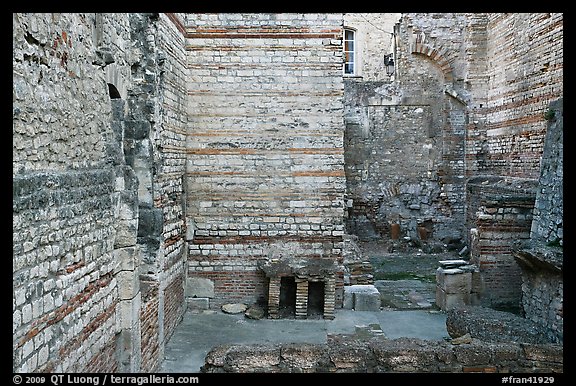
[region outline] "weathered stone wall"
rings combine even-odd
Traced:
[[[546,131],[548,104],[562,96],[563,72],[563,14],[532,13],[519,14],[488,14],[485,19],[485,41],[486,66],[470,67],[470,77],[479,81],[484,80],[488,86],[472,89],[470,107],[470,118],[467,130],[467,175],[471,177],[468,182],[468,227],[473,229],[472,258],[479,263],[485,285],[484,304],[497,305],[502,302],[521,305],[521,270],[512,254],[514,242],[529,239],[531,231],[535,225],[532,221],[535,195]],[[555,223],[562,212],[562,204],[555,207],[553,216]],[[478,54],[483,51],[482,45],[478,45]],[[555,224],[551,228],[555,232],[559,225]],[[483,35],[479,29],[475,35]]]
[[[546,129],[545,115],[549,103],[563,95],[563,13],[492,13],[487,15],[486,36],[486,69],[479,68],[485,75],[488,87],[474,91],[474,100],[472,104],[475,114],[484,119],[472,119],[468,128],[467,153],[467,168],[469,174],[485,174],[531,178],[538,179]]]
[[[14,14],[13,175],[13,321],[14,371],[140,371],[142,353],[154,352],[155,357],[145,360],[146,368],[153,369],[162,357],[164,338],[170,335],[183,312],[183,273],[186,250],[184,246],[183,181],[185,164],[184,37],[174,15],[142,14]],[[158,321],[158,350],[149,349],[141,340],[141,312],[151,312]],[[159,288],[155,300],[144,302],[140,290],[140,273],[145,281],[152,279]],[[169,65],[170,71],[163,71],[163,64]]]
[[[353,29],[355,32],[355,50],[356,56],[355,60],[356,72],[355,76],[361,77],[362,81],[378,81],[387,80],[388,76],[384,64],[384,55],[392,54],[394,49],[393,40],[394,25],[398,22],[401,15],[400,13],[344,13],[344,27]],[[346,78],[352,77],[346,74]]]
[[[553,336],[556,341],[563,342],[563,100],[551,102],[548,119],[549,122],[546,137],[541,165],[541,171],[536,198],[529,242],[518,245],[514,252],[514,256],[522,269],[522,304],[525,317],[548,329],[548,335]]]
[[[453,338],[465,337],[469,337],[481,340],[487,342],[509,342],[538,344],[557,343],[555,339],[550,337],[546,330],[542,325],[521,316],[509,312],[499,311],[490,308],[474,306],[460,306],[452,309],[447,312],[446,326],[448,334]]]
[[[152,372],[156,371],[163,354],[161,339],[161,321],[159,318],[159,304],[158,283],[155,281],[144,281],[141,283],[142,301],[142,306],[139,313],[139,317],[141,325],[141,345],[142,349],[140,363],[140,370],[144,372]]]
[[[142,54],[137,68],[132,67],[136,82],[140,83],[135,94],[133,109],[136,127],[142,127],[144,132],[135,140],[134,166],[139,177],[139,201],[140,222],[138,230],[138,241],[143,251],[143,266],[140,271],[142,280],[156,283],[157,288],[142,305],[142,309],[154,308],[157,328],[157,339],[158,350],[142,368],[152,372],[163,357],[164,343],[171,336],[185,309],[183,276],[187,250],[185,246],[184,187],[186,160],[186,102],[185,85],[187,73],[185,59],[183,15],[171,14],[132,15],[134,40],[139,44]],[[154,351],[142,345],[143,360]],[[150,331],[141,329],[142,341],[149,338]]]
[[[116,239],[117,181],[114,166],[118,164],[119,144],[114,144],[111,126],[111,105],[104,72],[99,65],[95,65],[97,41],[94,15],[66,14],[13,14],[13,21],[13,150],[13,336],[13,371],[46,371],[67,372],[88,370],[113,371],[118,367],[115,356],[103,356],[116,343],[118,293],[117,264],[114,258]],[[125,34],[128,19],[120,15],[113,16],[121,36]]]
[[[428,231],[427,236],[447,243],[464,238],[464,143],[465,125],[467,118],[463,93],[454,90],[462,87],[461,81],[456,83],[458,72],[462,73],[465,61],[460,52],[465,40],[463,32],[469,20],[462,14],[403,14],[399,24],[381,27],[392,29],[396,32],[394,49],[397,73],[390,79],[380,80],[349,78],[345,82],[346,162],[349,213],[348,230],[361,235],[390,237],[390,224],[399,224],[402,236],[418,239],[417,226],[424,226]],[[377,42],[363,50],[363,56],[383,57]]]
[[[563,246],[563,99],[550,103],[547,116],[548,124],[540,167],[540,175],[536,197],[532,227],[530,236],[533,240]]]
[[[267,282],[263,272],[257,269],[257,261],[269,258],[278,251],[293,259],[329,258],[342,262],[343,213],[345,181],[343,151],[342,14],[256,14],[188,14],[186,22],[188,77],[187,204],[189,255],[189,276],[212,280],[215,295],[210,307],[229,301],[252,302],[266,299]],[[342,287],[341,271],[336,286]]]
[[[400,236],[419,238],[418,226],[426,228],[426,236],[445,242],[460,240],[469,244],[474,262],[479,263],[485,283],[484,304],[518,308],[521,294],[520,269],[512,255],[512,243],[530,238],[536,179],[543,150],[548,103],[562,96],[563,72],[563,14],[534,13],[516,14],[452,13],[448,14],[406,13],[394,28],[396,71],[390,82],[382,79],[352,77],[345,80],[345,137],[348,210],[347,230],[362,237],[391,237],[391,224],[399,224]],[[561,220],[562,206],[556,206],[547,224],[548,242],[562,234]],[[363,58],[380,55],[379,42],[358,45]],[[348,17],[347,25],[352,27],[355,20],[363,29],[370,17]],[[542,201],[542,208],[552,207]],[[562,198],[555,192],[555,201]]]
[[[561,345],[552,344],[506,343],[493,343],[472,339],[470,343],[456,345],[443,341],[432,341],[410,338],[387,339],[383,338],[375,338],[369,341],[352,340],[342,336],[335,336],[325,344],[236,345],[224,345],[213,348],[207,355],[201,372],[216,373],[345,373],[480,373],[563,373],[563,349]]]
[[[536,185],[534,180],[527,179],[491,177],[490,176],[470,178],[467,185],[468,195],[468,214],[472,219],[471,262],[478,265],[481,273],[483,290],[481,296],[481,304],[487,306],[506,309],[520,312],[521,306],[521,287],[522,281],[520,268],[514,258],[513,253],[515,243],[530,238],[530,229],[532,221]]]

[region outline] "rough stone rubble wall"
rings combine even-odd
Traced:
[[[553,101],[549,106],[549,123],[541,163],[538,191],[536,193],[534,213],[530,236],[534,240],[555,244],[561,246],[563,245],[563,100]]]
[[[107,353],[116,345],[118,291],[117,266],[114,256],[116,208],[114,200],[116,185],[114,166],[106,149],[111,142],[112,132],[110,125],[111,108],[104,72],[92,63],[95,52],[93,40],[93,16],[74,14],[13,14],[13,73],[14,77],[13,166],[14,179],[13,192],[13,363],[14,371],[48,371],[65,372],[89,370],[112,371],[116,369],[116,359],[113,355],[103,361],[97,359],[99,353]],[[120,30],[127,25],[120,17],[117,21]]]
[[[345,79],[346,94],[346,170],[350,210],[349,231],[390,237],[390,224],[399,224],[402,235],[418,239],[417,226],[425,226],[429,231],[428,237],[448,243],[462,239],[464,231],[464,143],[466,112],[463,103],[445,92],[447,88],[465,94],[462,84],[454,80],[464,69],[465,59],[461,54],[461,48],[466,42],[465,32],[469,21],[463,14],[403,14],[400,23],[380,26],[384,30],[395,30],[395,46],[396,74],[390,80],[382,69],[378,77],[352,78]],[[363,48],[363,57],[381,58],[386,52],[374,42]],[[351,28],[354,21],[362,21],[349,15]]]
[[[531,229],[529,246],[541,248],[558,255],[563,260],[563,100],[559,100],[550,104],[550,110],[554,112],[549,117],[549,122],[541,165],[541,172],[535,201],[534,216]],[[563,341],[563,261],[557,263],[561,269],[549,269],[534,270],[524,266],[522,289],[522,304],[526,317],[549,329],[554,337],[559,341]]]
[[[441,341],[432,341],[410,338],[386,339],[373,339],[367,342],[348,339],[342,336],[335,336],[325,344],[236,345],[227,345],[217,346],[208,353],[202,371],[212,373],[350,373],[525,373],[563,373],[563,350],[561,345],[554,344],[494,343],[473,339],[471,343],[456,345]]]
[[[182,193],[185,162],[184,150],[184,49],[182,33],[169,15],[109,14],[13,14],[14,39],[13,214],[13,371],[52,371],[61,372],[154,370],[161,359],[164,339],[169,336],[183,311],[184,226]],[[140,335],[147,319],[139,317],[147,311],[157,322],[155,331],[142,331],[143,336],[159,342],[157,351],[141,342]],[[140,291],[140,270],[160,288],[152,303]],[[157,250],[150,255],[146,236],[157,236]],[[156,56],[172,68],[164,76],[156,63]],[[154,209],[157,217],[147,215],[143,209]],[[142,363],[142,352],[154,354]],[[150,28],[141,31],[137,28],[140,22]],[[143,40],[147,41],[148,47],[137,45]],[[152,71],[139,72],[143,66]]]
[[[140,182],[139,191],[139,206],[140,222],[138,230],[138,242],[142,249],[143,266],[140,270],[142,283],[146,291],[142,293],[141,319],[142,361],[141,367],[143,371],[155,371],[163,357],[164,344],[173,332],[185,309],[184,294],[184,275],[186,252],[185,242],[184,193],[186,118],[185,90],[186,74],[183,27],[182,22],[183,16],[174,14],[131,15],[133,39],[142,52],[138,65],[131,68],[136,85],[129,119],[133,119],[136,135],[132,161]]]
[[[344,178],[342,100],[342,14],[288,14],[189,14],[186,26],[189,79],[187,84],[189,128],[187,147],[187,216],[189,220],[189,276],[208,280],[214,298],[210,307],[229,301],[253,302],[267,298],[267,283],[263,273],[257,269],[257,261],[271,257],[310,258],[331,258],[340,262],[342,255]],[[340,272],[336,287],[343,285]]]

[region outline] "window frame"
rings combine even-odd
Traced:
[[[357,30],[353,28],[349,27],[344,27],[343,34],[343,64],[342,71],[344,76],[357,76],[359,72],[358,69],[358,63],[357,34]],[[347,42],[352,42],[352,49],[347,49]],[[352,72],[347,72],[347,67],[350,63],[352,67]],[[352,32],[352,39],[347,39],[347,34]],[[350,53],[352,60],[347,60]]]

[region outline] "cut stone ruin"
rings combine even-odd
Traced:
[[[473,305],[478,305],[481,291],[481,281],[480,272],[477,266],[469,264],[466,260],[443,260],[439,261],[440,265],[436,272],[436,303],[439,308],[444,311],[450,310],[460,306]]]
[[[353,309],[356,311],[380,311],[381,302],[379,290],[373,285],[352,285],[344,287],[344,294],[343,309]]]

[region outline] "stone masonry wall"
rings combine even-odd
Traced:
[[[525,373],[563,373],[563,350],[561,345],[553,344],[504,343],[485,342],[474,338],[470,343],[454,345],[449,342],[424,340],[411,338],[385,339],[373,339],[369,341],[352,340],[342,336],[335,336],[325,344],[232,345],[217,346],[208,353],[201,371],[209,373]]]
[[[532,222],[536,185],[534,180],[513,178],[509,179],[484,176],[469,179],[467,184],[469,217],[471,218],[471,262],[479,266],[481,274],[483,290],[481,296],[481,304],[491,307],[507,309],[517,312],[521,311],[521,289],[522,281],[520,268],[513,256],[514,243],[530,239],[530,229]]]
[[[358,76],[364,81],[380,81],[387,80],[388,76],[384,64],[384,55],[393,53],[394,47],[393,36],[394,26],[398,21],[400,17],[401,13],[344,13],[344,27],[355,30],[355,55],[356,72],[355,76],[343,75],[347,78]]]
[[[448,243],[462,239],[464,232],[464,139],[467,114],[465,106],[466,98],[460,79],[465,61],[460,53],[465,41],[464,32],[469,21],[463,14],[403,14],[397,25],[383,25],[382,29],[393,29],[395,33],[394,50],[397,71],[392,78],[375,81],[370,79],[350,78],[345,81],[346,159],[347,186],[349,212],[348,231],[360,234],[389,237],[391,224],[399,224],[402,236],[418,239],[417,226],[428,228],[428,237]],[[376,43],[369,42],[362,52],[364,57],[381,57],[384,53]]]
[[[163,344],[173,331],[185,308],[183,274],[186,255],[183,186],[185,163],[185,55],[182,16],[169,14],[14,14],[13,239],[13,296],[14,371],[45,371],[68,372],[91,371],[137,371],[156,368],[163,355]],[[153,284],[157,289],[144,298],[140,289],[140,282]],[[156,329],[148,330],[149,320],[155,320]]]
[[[255,14],[189,14],[186,22],[188,77],[187,204],[189,255],[189,277],[210,279],[214,289],[211,307],[227,302],[253,302],[267,299],[267,283],[264,273],[257,269],[257,263],[270,257],[278,250],[292,258],[312,259],[322,257],[336,260],[341,264],[343,240],[343,200],[345,185],[343,149],[342,14]],[[341,297],[342,272],[337,279]]]
[[[563,99],[550,103],[549,109],[547,134],[543,151],[538,189],[536,195],[533,221],[531,229],[531,238],[536,241],[555,244],[559,246],[563,246],[563,122]]]
[[[522,269],[522,304],[525,317],[545,327],[556,341],[563,342],[563,182],[563,99],[550,103],[548,118],[548,125],[541,166],[541,172],[536,195],[533,219],[531,229],[529,242],[519,245],[514,254]]]
[[[499,303],[522,304],[522,270],[513,256],[514,243],[529,239],[536,223],[532,221],[537,181],[544,147],[549,103],[562,96],[563,82],[563,14],[545,13],[505,14],[488,14],[481,19],[473,36],[480,37],[485,34],[485,44],[478,42],[473,51],[481,55],[485,51],[485,66],[478,61],[470,67],[468,77],[471,81],[470,117],[467,129],[466,154],[466,173],[468,177],[467,222],[471,229],[472,259],[479,263],[485,287],[483,303],[495,306]],[[554,204],[554,223],[562,211],[562,205]],[[479,86],[483,80],[487,86]]]
[[[175,14],[160,14],[151,31],[154,41],[149,34],[146,38],[151,56],[147,58],[144,79],[148,76],[147,70],[155,66],[155,84],[157,91],[151,123],[150,146],[153,150],[152,155],[152,207],[150,213],[153,218],[159,216],[161,221],[158,227],[147,228],[142,234],[144,240],[158,240],[147,271],[141,272],[147,280],[152,280],[158,283],[157,299],[155,304],[157,308],[159,329],[158,333],[159,353],[150,369],[154,369],[163,358],[164,345],[181,319],[186,305],[184,301],[184,276],[187,251],[185,243],[185,206],[184,185],[186,162],[186,79],[187,75],[183,15]],[[146,350],[143,346],[143,356]]]
[[[109,354],[116,341],[119,296],[118,267],[114,254],[116,241],[117,178],[114,166],[118,164],[119,144],[114,144],[111,126],[111,105],[104,72],[100,66],[93,64],[97,59],[94,15],[74,14],[13,14],[13,245],[13,370],[19,372],[47,371],[68,372],[93,370],[114,371],[117,367],[116,357]],[[127,19],[117,15],[115,22],[121,32],[127,26]]]

